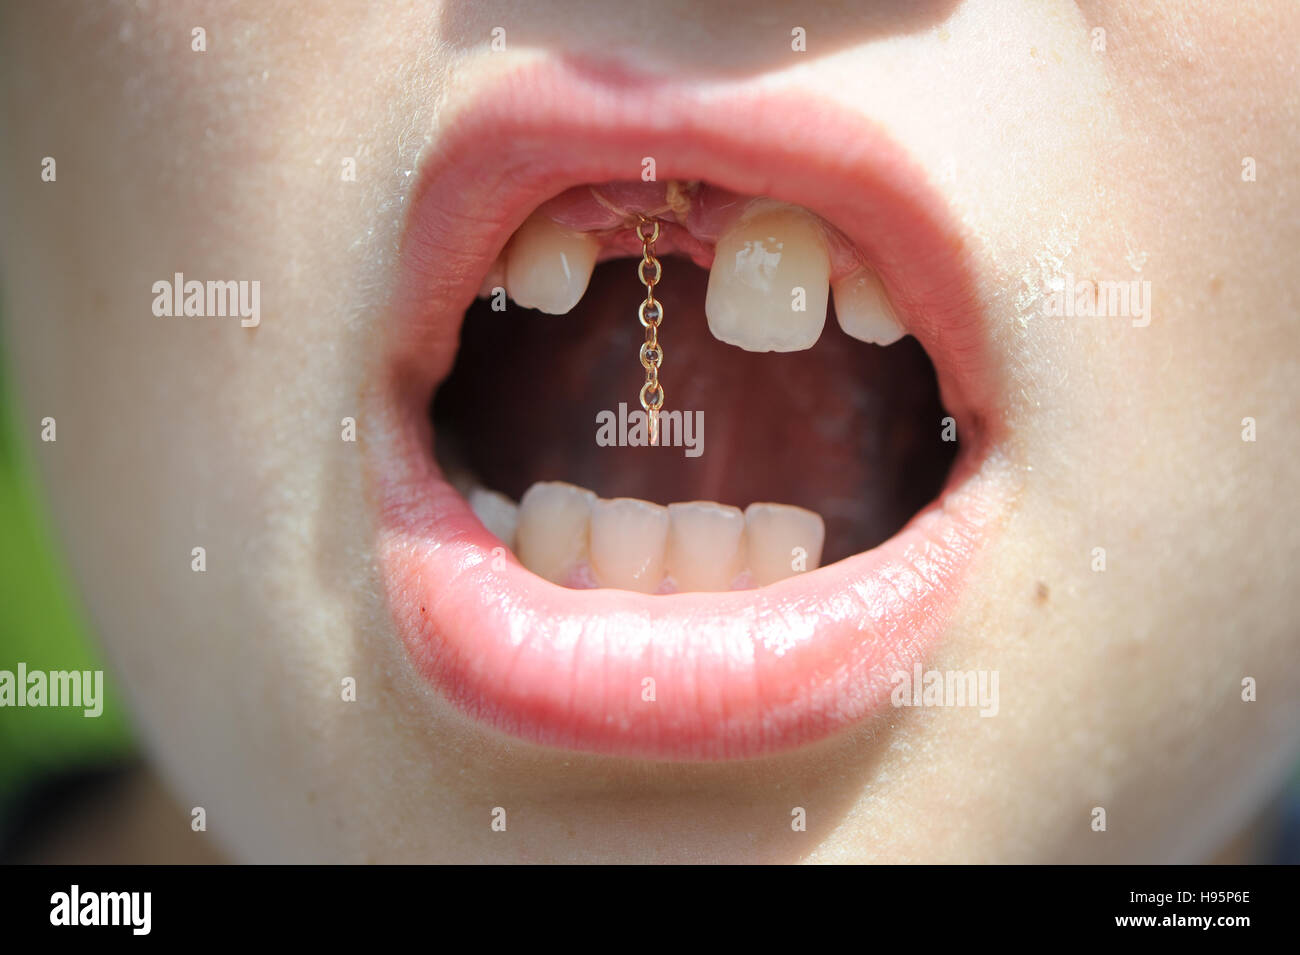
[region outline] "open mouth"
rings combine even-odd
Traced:
[[[999,450],[999,361],[974,300],[960,231],[907,157],[879,131],[809,102],[632,84],[549,63],[492,88],[441,137],[413,195],[381,385],[369,396],[365,467],[379,512],[379,556],[396,625],[416,669],[467,715],[533,743],[648,759],[719,759],[759,756],[817,740],[883,711],[895,673],[925,659],[942,634],[1011,490]]]
[[[886,540],[939,494],[957,451],[956,426],[947,427],[932,364],[898,319],[878,278],[842,233],[809,212],[767,198],[735,195],[707,184],[670,182],[580,185],[545,203],[519,228],[488,274],[464,321],[456,364],[438,391],[432,412],[439,464],[482,521],[532,572],[564,587],[610,587],[659,594],[762,587],[863,551]],[[652,281],[651,288],[658,362],[642,363],[641,274]],[[672,401],[654,412],[655,399],[671,385]],[[652,376],[647,403],[639,394]]]

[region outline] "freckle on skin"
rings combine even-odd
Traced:
[[[1036,591],[1036,598],[1039,603],[1044,603],[1048,601],[1050,594],[1049,586],[1044,582],[1037,582]]]

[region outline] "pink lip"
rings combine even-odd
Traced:
[[[384,377],[370,400],[366,470],[380,514],[379,558],[396,626],[418,671],[466,713],[503,732],[540,744],[628,757],[685,760],[753,757],[815,741],[888,708],[893,674],[925,660],[944,631],[983,543],[994,533],[1007,491],[995,455],[996,361],[974,300],[960,232],[908,156],[862,117],[802,98],[696,89],[659,78],[644,84],[552,62],[517,73],[481,92],[450,126],[423,166],[410,211]],[[611,590],[566,590],[535,577],[502,548],[441,476],[432,458],[427,402],[454,359],[460,319],[494,258],[523,219],[544,200],[578,183],[639,179],[644,156],[655,157],[658,178],[703,179],[740,193],[774,196],[818,212],[865,252],[936,364],[945,400],[963,436],[962,451],[944,494],[893,538],[873,550],[760,590],[653,597]]]

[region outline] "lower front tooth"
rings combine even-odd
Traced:
[[[880,345],[893,344],[904,336],[905,330],[898,320],[879,277],[872,272],[858,270],[836,282],[833,290],[835,311],[842,330],[852,338]]]
[[[674,579],[678,592],[726,591],[740,570],[743,558],[745,521],[744,516],[738,508],[707,502],[672,503],[668,507],[670,525],[665,572]]]
[[[637,499],[619,498],[611,500],[598,500],[592,507],[590,538],[591,569],[601,586],[650,593],[656,591],[663,580],[665,553],[669,530],[669,511],[664,507]]]
[[[830,264],[822,227],[810,214],[796,207],[759,200],[719,238],[707,288],[705,310],[710,331],[718,340],[755,352],[804,350],[816,343],[824,327],[829,293]]]
[[[534,573],[555,583],[564,583],[574,569],[587,556],[591,511],[597,497],[591,491],[561,482],[541,482],[531,486],[522,497],[519,506],[515,551],[520,562]]]
[[[506,253],[505,286],[508,296],[519,305],[551,314],[568,313],[581,299],[591,278],[600,245],[595,236],[563,229],[547,216],[533,215],[521,226],[512,238]]]
[[[509,548],[514,549],[519,507],[511,499],[500,493],[480,488],[471,489],[468,499],[471,508],[488,530],[494,534]]]
[[[815,569],[819,565],[824,538],[824,524],[819,514],[794,506],[756,502],[745,510],[746,540],[749,570],[756,586],[763,586],[784,579],[802,571]]]

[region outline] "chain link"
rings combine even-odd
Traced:
[[[637,269],[638,278],[646,288],[646,296],[638,311],[639,320],[645,331],[645,340],[640,349],[639,357],[647,376],[639,394],[641,405],[647,416],[650,445],[657,445],[659,433],[659,412],[664,402],[664,392],[657,376],[663,359],[663,351],[658,340],[658,329],[664,314],[663,305],[654,297],[654,287],[661,279],[662,267],[654,252],[654,245],[659,236],[660,228],[659,222],[640,215],[635,231],[642,244],[643,255]],[[647,267],[653,267],[653,276],[647,276]],[[647,226],[652,226],[652,231],[646,232]]]

